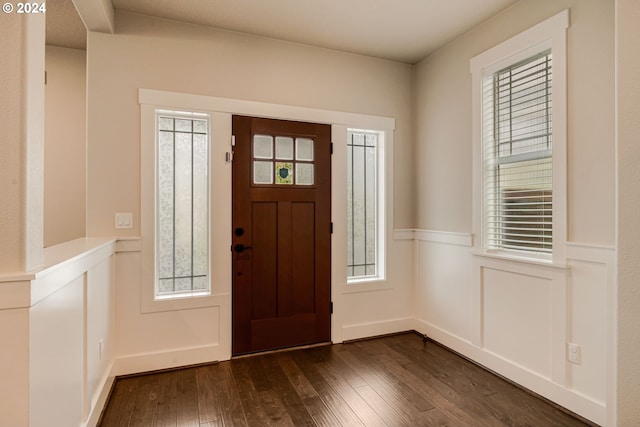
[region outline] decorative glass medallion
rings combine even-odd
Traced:
[[[268,161],[253,161],[253,174],[254,178],[253,182],[256,184],[273,184],[273,171],[272,167],[273,163]]]
[[[287,137],[278,136],[276,139],[276,159],[281,160],[293,160],[293,138]]]
[[[261,159],[273,159],[273,137],[265,135],[254,135],[253,140],[253,157]]]
[[[289,162],[275,162],[276,184],[293,185],[293,163]]]
[[[296,163],[296,185],[314,185],[314,165],[310,163]]]
[[[309,161],[313,161],[314,157],[314,148],[313,146],[314,142],[312,139],[304,138],[296,138],[296,160]]]

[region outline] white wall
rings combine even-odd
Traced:
[[[45,66],[47,74],[47,81],[45,89],[44,202],[44,246],[46,247],[85,236],[86,192],[86,51],[47,46],[46,51]]]
[[[412,67],[408,65],[301,45],[135,15],[116,13],[117,33],[112,35],[90,32],[88,38],[88,61],[87,234],[92,235],[140,236],[143,232],[141,213],[141,108],[138,102],[139,89],[198,95],[208,98],[260,102],[271,106],[271,117],[287,118],[285,111],[333,111],[395,118],[390,186],[389,236],[392,225],[408,227],[413,223],[412,112]],[[118,316],[117,342],[118,374],[206,361],[225,356],[217,350],[230,345],[230,328],[223,320],[230,314],[230,283],[222,283],[220,297],[228,301],[190,309],[163,311],[142,310],[141,292],[151,292],[140,283],[153,267],[152,262],[145,262],[145,254],[135,251],[117,256],[116,264]],[[344,279],[331,285],[341,292],[336,296],[332,338],[337,341],[407,328],[411,316],[412,266],[412,241],[393,243],[389,240],[388,283],[385,289],[373,292],[343,293]],[[135,226],[130,230],[114,230],[114,212],[133,212]],[[230,186],[214,201],[217,211],[230,210]],[[214,110],[223,113],[240,113],[244,111]],[[223,149],[227,141],[213,141]],[[215,162],[217,168],[229,167]]]
[[[417,226],[427,232],[419,233],[416,311],[419,329],[475,360],[595,422],[604,423],[607,417],[608,387],[607,367],[611,356],[607,349],[609,316],[608,305],[615,285],[614,130],[614,34],[613,3],[601,1],[572,1],[522,0],[433,54],[416,66],[416,119]],[[567,8],[570,9],[570,26],[567,32],[567,94],[568,158],[567,173],[568,241],[566,266],[546,267],[474,257],[472,247],[478,230],[472,230],[472,95],[470,65],[471,58]],[[581,345],[581,364],[570,364],[566,357],[567,342]]]
[[[0,72],[3,77],[0,86],[0,96],[3,101],[0,106],[0,199],[0,232],[3,237],[0,241],[0,273],[12,273],[28,271],[42,265],[43,223],[42,219],[43,191],[44,82],[42,77],[44,73],[44,47],[45,25],[44,15],[23,15],[2,13],[0,17],[0,27],[4,30],[0,43]]]
[[[113,380],[112,371],[115,354],[115,310],[113,260],[118,247],[114,239],[77,239],[60,245],[55,245],[45,250],[45,266],[36,272],[12,277],[0,277],[0,340],[2,344],[0,358],[3,380],[0,384],[0,427],[76,426],[95,425],[100,414]]]
[[[638,308],[640,304],[640,266],[638,262],[640,255],[640,229],[638,225],[638,212],[640,208],[640,193],[637,186],[640,181],[640,102],[640,57],[638,47],[640,43],[640,2],[633,0],[616,0],[617,72],[616,104],[617,110],[617,161],[618,169],[617,182],[618,224],[617,231],[618,253],[618,283],[616,303],[611,304],[618,309],[613,321],[617,323],[617,335],[610,342],[617,350],[617,357],[613,366],[617,379],[617,387],[613,391],[617,396],[615,414],[619,426],[640,426],[640,406],[638,400],[640,393],[640,317]]]

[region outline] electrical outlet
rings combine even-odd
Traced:
[[[576,364],[580,364],[581,362],[581,349],[579,345],[574,343],[568,343],[568,352],[567,357],[569,362]]]

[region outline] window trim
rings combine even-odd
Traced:
[[[211,217],[213,211],[212,204],[214,197],[214,189],[210,181],[208,186],[209,208],[209,222],[210,234],[208,243],[209,253],[209,291],[203,294],[198,293],[186,294],[158,298],[156,291],[156,272],[157,268],[156,249],[157,207],[156,193],[157,185],[156,180],[157,152],[157,115],[159,111],[201,114],[208,116],[209,125],[209,145],[208,162],[211,180],[213,169],[213,159],[221,149],[216,142],[216,113],[199,108],[193,108],[189,105],[174,104],[176,107],[167,107],[167,103],[141,103],[141,232],[142,236],[141,257],[143,268],[141,269],[140,306],[141,313],[148,313],[221,306],[221,301],[229,297],[221,289],[220,278],[216,279],[217,274],[215,270],[216,254],[219,259],[220,249],[215,247],[211,235],[214,221]]]
[[[566,196],[567,176],[567,131],[566,96],[567,84],[566,31],[569,26],[569,11],[565,10],[472,58],[470,64],[472,76],[473,134],[473,231],[478,238],[474,240],[474,254],[548,264],[564,265],[566,258],[567,222]],[[549,48],[553,55],[553,86],[552,113],[553,131],[552,182],[553,204],[552,234],[554,240],[553,251],[551,257],[526,252],[520,253],[516,251],[488,250],[486,246],[484,173],[482,148],[484,139],[482,122],[483,80],[485,76],[530,57]]]

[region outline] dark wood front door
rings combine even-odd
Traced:
[[[233,355],[260,351],[330,341],[331,180],[330,126],[314,124],[237,116],[233,116],[233,132],[235,139],[233,170]]]

